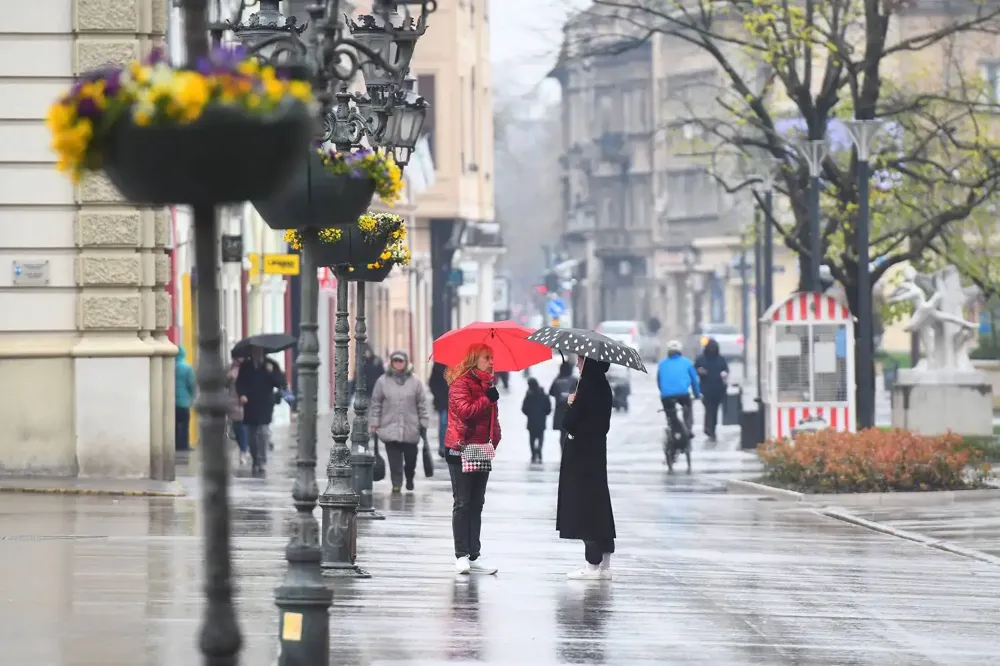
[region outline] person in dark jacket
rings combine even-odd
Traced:
[[[365,349],[360,367],[364,374],[366,385],[366,396],[371,399],[374,389],[375,384],[380,377],[385,373],[385,368],[382,360],[377,356],[369,345],[365,345]],[[356,391],[358,366],[355,369],[355,376],[351,383],[350,391],[352,403]]]
[[[445,439],[448,423],[448,385],[445,375],[447,367],[443,364],[435,362],[428,381],[428,387],[432,395],[433,408],[438,413],[438,428],[439,454],[443,459],[446,455]]]
[[[285,390],[286,384],[285,377],[275,362],[265,357],[263,348],[252,347],[250,359],[243,362],[240,366],[235,383],[236,392],[243,407],[243,421],[246,431],[247,442],[253,462],[252,469],[254,476],[262,476],[265,470],[270,442],[269,426],[272,420],[274,408],[276,404],[276,390]]]
[[[562,428],[569,434],[560,466],[556,527],[561,538],[584,540],[586,565],[583,569],[567,574],[570,579],[588,580],[611,579],[610,556],[615,550],[614,541],[616,533],[607,475],[607,435],[610,429],[612,406],[612,391],[605,375],[609,368],[609,363],[579,357],[580,379],[575,393],[571,395]]]
[[[566,360],[561,364],[558,375],[550,387],[549,394],[555,401],[555,408],[552,421],[552,430],[563,431],[563,419],[568,407],[568,397],[576,390],[577,380],[573,375],[574,365]],[[565,432],[560,433],[560,447],[564,448],[566,440]]]
[[[542,450],[547,417],[551,411],[551,402],[549,396],[543,391],[535,378],[529,378],[528,383],[528,388],[522,404],[522,413],[527,416],[527,427],[529,434],[529,442],[531,449],[531,463],[542,463]]]
[[[497,404],[500,396],[495,384],[492,349],[484,344],[474,344],[469,347],[462,362],[448,369],[445,377],[449,383],[449,414],[446,440],[447,460],[453,493],[452,525],[457,574],[477,573],[496,574],[497,568],[486,563],[480,558],[482,517],[489,471],[463,472],[462,452],[466,445],[492,443],[495,448],[500,443],[501,435]]]
[[[720,354],[718,342],[710,338],[704,347],[702,355],[697,358],[695,366],[699,376],[705,414],[704,429],[709,440],[716,441],[716,431],[719,409],[726,396],[729,368],[726,359]]]

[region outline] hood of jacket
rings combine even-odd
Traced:
[[[178,346],[178,352],[176,358],[175,363],[182,363],[186,362],[186,349],[182,346]]]
[[[409,363],[408,355],[404,352],[398,350],[391,353],[389,357],[389,362],[385,368],[385,374],[394,379],[400,384],[405,382],[413,373],[412,364]],[[404,368],[401,370],[396,370],[392,360],[401,358],[404,362]]]

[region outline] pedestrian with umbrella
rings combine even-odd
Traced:
[[[583,540],[586,564],[583,568],[569,573],[568,578],[578,580],[611,580],[610,560],[615,548],[616,531],[607,473],[607,437],[610,427],[613,404],[612,391],[606,376],[612,362],[646,372],[641,360],[634,349],[591,331],[544,327],[527,338],[563,352],[576,354],[580,378],[575,392],[570,395],[562,426],[568,436],[560,466],[556,527],[561,538]]]
[[[486,489],[496,448],[502,438],[497,406],[500,395],[496,387],[495,371],[515,371],[551,358],[551,351],[543,346],[525,341],[530,330],[510,322],[476,323],[445,334],[434,342],[433,359],[448,366],[445,377],[448,384],[448,421],[445,443],[453,493],[452,522],[456,572],[460,574],[478,573],[495,574],[498,570],[481,559],[481,528]]]
[[[285,377],[276,363],[266,358],[266,354],[280,352],[293,346],[297,342],[295,337],[282,334],[264,334],[246,338],[235,345],[232,351],[233,358],[247,358],[240,365],[235,382],[235,389],[243,408],[243,422],[252,461],[252,474],[256,477],[264,476],[270,442],[269,427],[273,417],[273,410],[281,396],[275,392],[286,389]]]

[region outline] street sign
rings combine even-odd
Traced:
[[[268,254],[264,255],[263,271],[262,272],[260,261],[260,254],[251,252],[248,256],[250,267],[249,272],[251,276],[258,276],[262,273],[268,275],[280,275],[291,276],[298,275],[300,271],[300,255],[296,254]]]
[[[12,285],[16,287],[34,287],[47,286],[50,281],[49,261],[39,261],[27,262],[14,260],[12,263]]]
[[[459,268],[453,268],[449,273],[447,283],[450,286],[457,287],[461,286],[464,282],[464,275],[463,271]]]
[[[221,239],[221,249],[222,261],[225,263],[242,263],[243,257],[243,239],[241,235],[223,235]]]
[[[565,313],[566,309],[565,303],[560,298],[556,297],[549,300],[547,304],[547,313],[550,318],[557,319]]]

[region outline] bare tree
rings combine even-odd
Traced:
[[[875,183],[871,199],[872,284],[898,263],[916,260],[932,251],[934,242],[995,197],[1000,187],[1000,142],[997,138],[995,81],[984,81],[976,70],[979,56],[998,53],[1000,4],[971,0],[948,3],[883,0],[594,0],[594,7],[575,19],[577,25],[612,27],[567,31],[573,57],[618,53],[651,39],[676,40],[708,55],[724,81],[716,97],[717,109],[708,118],[701,112],[687,120],[700,125],[720,164],[769,155],[781,164],[775,188],[787,198],[789,214],[775,214],[771,220],[785,244],[800,256],[800,275],[807,280],[810,242],[807,163],[792,147],[794,139],[823,139],[840,118],[883,119],[889,122],[871,160]],[[856,218],[858,206],[856,153],[843,150],[831,153],[822,166],[822,260],[845,288],[852,311],[857,312]],[[730,193],[745,189],[752,181],[719,167],[716,175]]]

